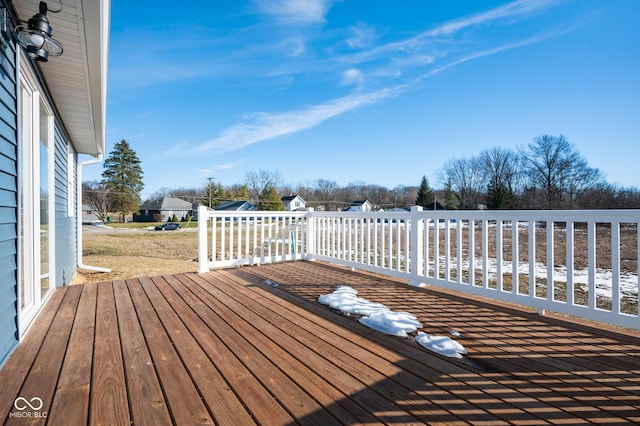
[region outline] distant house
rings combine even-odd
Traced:
[[[367,200],[360,200],[358,201],[354,201],[346,211],[371,212],[372,208],[372,204]]]
[[[82,206],[82,224],[90,224],[92,223],[103,222],[99,219],[97,211],[92,207],[88,205],[84,204]]]
[[[306,203],[304,199],[298,195],[288,195],[290,196],[285,196],[281,198],[282,201],[285,207],[285,210],[288,211],[302,210],[306,208]]]
[[[164,197],[149,201],[141,205],[139,214],[134,214],[133,221],[136,222],[165,222],[170,220],[175,215],[178,220],[185,219],[187,215],[191,214],[193,208],[192,203],[178,198]]]
[[[247,201],[231,201],[225,202],[219,204],[214,207],[214,210],[221,211],[252,211],[256,209],[256,206]]]

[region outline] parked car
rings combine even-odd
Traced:
[[[157,231],[170,230],[177,230],[181,228],[181,224],[174,222],[169,222],[164,224],[156,226],[154,229]]]

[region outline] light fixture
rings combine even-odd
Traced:
[[[58,41],[51,37],[52,33],[52,28],[47,17],[47,12],[57,13],[61,11],[62,7],[61,1],[59,10],[49,10],[46,2],[40,0],[39,7],[39,12],[27,21],[20,20],[10,17],[6,8],[0,8],[0,30],[5,41],[9,41],[13,38],[9,28],[9,20],[20,23],[15,28],[13,32],[18,43],[30,58],[40,61],[46,62],[50,56],[60,56],[63,52],[62,44]]]

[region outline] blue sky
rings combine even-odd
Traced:
[[[437,172],[450,158],[469,157],[494,146],[513,148],[526,145],[541,134],[565,135],[593,167],[603,170],[609,182],[625,186],[640,186],[637,170],[640,154],[640,0],[545,0],[499,1],[423,0],[233,0],[185,2],[112,0],[107,113],[107,153],[122,139],[126,139],[141,158],[145,184],[144,198],[162,187],[204,187],[209,176],[224,185],[240,183],[248,171],[278,170],[286,182],[295,186],[324,178],[342,184],[361,182],[386,186],[417,185],[424,174],[438,188]],[[100,165],[86,169],[86,180],[100,179]]]

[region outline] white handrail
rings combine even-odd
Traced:
[[[201,207],[199,211],[199,272],[205,272],[212,268],[306,259],[316,259],[405,279],[412,285],[432,285],[532,307],[542,313],[547,310],[640,329],[638,298],[638,264],[640,249],[640,210],[556,211],[423,211],[419,206],[405,212],[264,212],[220,212]]]

